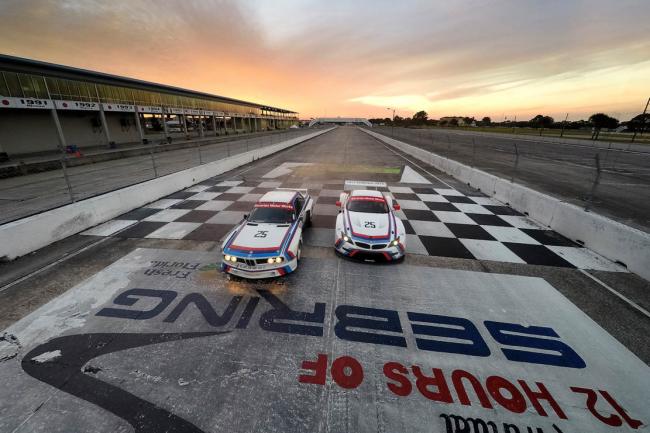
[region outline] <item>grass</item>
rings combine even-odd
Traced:
[[[460,130],[474,132],[503,133],[517,135],[523,135],[540,136],[540,129],[532,128],[523,128],[519,127],[515,128],[498,126],[493,127],[434,127],[432,128],[443,130]],[[629,133],[613,133],[601,132],[597,141],[606,142],[613,142],[630,143],[632,139],[633,134]],[[574,130],[566,129],[563,134],[562,138],[591,140],[591,130]],[[550,137],[560,137],[561,129],[545,129],[541,132],[541,136]],[[650,133],[646,133],[642,136],[638,135],[633,143],[642,144],[650,144]]]

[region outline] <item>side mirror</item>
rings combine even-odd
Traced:
[[[248,214],[244,214],[243,219],[246,220],[247,220],[249,215]]]
[[[394,203],[393,205],[393,209],[397,211],[398,211],[402,208],[401,207],[398,203]]]
[[[342,205],[341,201],[339,200],[337,200],[335,204],[336,204],[337,207],[341,207]]]

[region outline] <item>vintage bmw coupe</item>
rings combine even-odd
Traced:
[[[263,195],[255,205],[250,213],[228,233],[222,246],[222,270],[227,273],[246,278],[256,279],[280,276],[293,272],[297,268],[301,253],[303,228],[310,224],[313,205],[313,201],[307,190],[278,188]]]

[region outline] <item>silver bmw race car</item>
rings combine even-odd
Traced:
[[[250,212],[225,238],[222,248],[222,270],[227,273],[246,278],[256,279],[280,276],[293,272],[297,268],[301,253],[303,227],[310,224],[313,202],[307,190],[285,189],[278,188],[263,195]]]
[[[349,193],[342,193],[337,204],[341,209],[336,221],[335,240],[335,249],[345,256],[374,261],[392,261],[400,259],[405,255],[406,243],[405,229],[401,220],[395,216],[394,211],[400,209],[399,205],[393,202],[392,197],[386,196],[379,191],[367,190],[354,190]]]

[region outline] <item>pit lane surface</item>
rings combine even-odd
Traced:
[[[304,260],[297,273],[284,280],[259,283],[231,281],[217,271],[219,241],[138,236],[122,237],[119,231],[105,236],[81,235],[52,248],[50,254],[102,242],[1,292],[0,310],[6,330],[0,348],[0,376],[5,386],[0,404],[0,431],[372,431],[459,431],[468,416],[504,429],[503,423],[561,431],[632,431],[636,419],[648,424],[648,319],[574,268],[414,254],[398,265],[376,265],[346,261],[333,255],[326,217],[321,226],[306,230]],[[215,180],[247,183],[273,182],[268,173],[283,166],[282,183],[334,185],[349,179],[400,182],[405,160],[355,128],[342,128]],[[647,283],[626,272],[588,271],[642,304],[647,301]],[[506,344],[496,323],[544,327],[536,337],[562,345],[547,350],[531,349],[531,341]],[[470,404],[465,405],[452,376],[459,369],[476,377],[488,400],[481,402],[467,381]],[[472,198],[476,193],[427,167],[438,180],[412,167],[431,182],[427,187],[456,190]],[[619,413],[603,394],[596,393],[598,411],[616,425],[605,424],[587,408],[588,390],[602,390],[628,412]],[[538,392],[542,383],[556,404],[540,398],[543,416],[519,380]],[[17,267],[29,268],[29,259],[2,269],[18,274]],[[288,168],[282,163],[316,163]],[[515,330],[529,335],[537,328]]]

